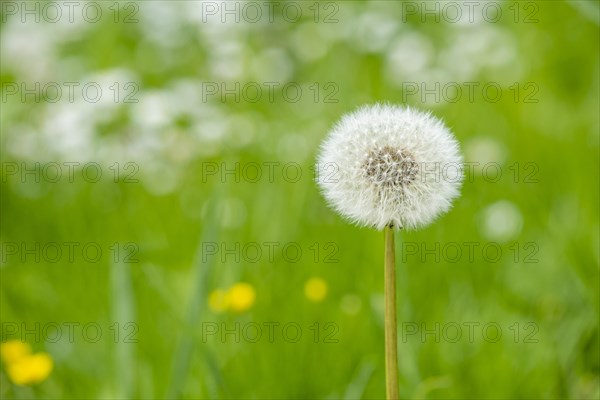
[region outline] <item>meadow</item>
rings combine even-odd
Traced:
[[[427,228],[397,235],[400,397],[418,399],[600,399],[599,70],[599,2],[575,1],[426,2],[360,1],[270,3],[177,1],[99,2],[52,2],[3,2],[1,29],[1,208],[0,315],[3,349],[0,385],[1,399],[373,399],[385,397],[383,310],[383,232],[354,226],[330,210],[315,184],[315,156],[326,133],[341,116],[364,104],[387,102],[428,110],[445,121],[459,140],[465,159],[463,191],[451,210]],[[16,368],[10,354],[22,354],[25,361]]]

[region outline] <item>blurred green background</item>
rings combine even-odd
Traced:
[[[53,358],[53,370],[38,384],[15,385],[6,361],[0,370],[1,398],[384,398],[383,345],[383,233],[354,227],[329,210],[315,186],[312,167],[319,144],[339,116],[363,104],[384,101],[415,106],[443,118],[459,139],[466,161],[475,163],[452,210],[427,228],[397,236],[400,390],[402,398],[453,399],[600,398],[599,297],[599,10],[598,1],[478,2],[473,3],[369,1],[267,3],[176,1],[74,3],[72,23],[65,3],[58,2],[62,16],[44,2],[3,2],[1,37],[2,261],[0,265],[2,341],[22,340]],[[98,102],[80,89],[91,82],[103,89]],[[77,242],[72,262],[67,251],[69,242]],[[263,174],[255,179],[256,164]]]

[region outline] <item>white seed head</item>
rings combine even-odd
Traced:
[[[380,104],[364,106],[356,111],[346,115],[336,124],[322,144],[317,162],[317,182],[330,205],[342,215],[359,225],[382,229],[386,226],[411,229],[426,225],[450,208],[452,201],[458,196],[462,180],[462,159],[458,143],[450,131],[441,121],[430,114],[406,107]]]

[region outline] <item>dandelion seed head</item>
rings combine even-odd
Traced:
[[[462,178],[462,157],[460,153],[458,143],[450,131],[441,121],[430,114],[407,107],[381,104],[362,107],[343,117],[333,128],[321,146],[317,162],[317,182],[329,204],[343,216],[359,225],[382,229],[386,226],[411,229],[426,225],[450,208],[452,201],[458,196]]]

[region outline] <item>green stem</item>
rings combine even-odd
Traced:
[[[130,265],[121,261],[111,264],[110,274],[111,308],[112,319],[117,328],[116,333],[128,332],[131,327],[138,329],[137,322],[136,324],[134,293],[132,285],[131,269]],[[135,374],[134,345],[128,342],[120,334],[115,342],[114,376],[116,384],[116,397],[121,398],[132,398],[136,396],[133,391]]]
[[[385,299],[385,355],[386,377],[386,398],[389,400],[399,400],[398,385],[397,334],[396,299],[396,282],[395,259],[394,230],[388,225],[385,229],[385,274],[384,278],[385,284],[385,289],[384,293]]]

